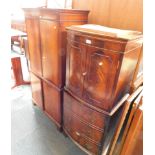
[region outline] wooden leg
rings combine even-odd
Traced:
[[[65,137],[69,137],[68,136],[64,131],[62,132]]]
[[[36,103],[34,102],[32,102],[35,107],[36,105]]]
[[[57,129],[59,132],[63,132],[63,131],[62,127],[58,127],[57,125]]]
[[[15,58],[11,58],[12,68],[15,81],[15,84],[12,88],[12,89],[17,86],[22,85],[28,85],[31,83],[28,81],[24,81],[23,78],[22,70],[20,57],[13,57]]]
[[[15,86],[18,86],[23,84],[23,77],[21,65],[20,57],[14,57],[16,58],[11,58],[12,68],[14,76],[15,82]]]

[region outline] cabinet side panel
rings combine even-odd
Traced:
[[[141,47],[138,47],[124,54],[123,59],[122,57],[122,62],[119,75],[115,91],[114,90],[114,94],[112,98],[113,106],[121,99],[121,97],[127,93],[131,92],[130,91],[131,86],[133,78],[137,63],[138,59],[140,55],[141,49]]]

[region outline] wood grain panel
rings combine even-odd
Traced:
[[[39,39],[40,35],[39,28],[38,23],[39,25],[39,20],[36,18],[27,18],[26,20],[26,24],[28,39],[28,45],[30,57],[30,67],[31,71],[32,71],[39,76],[43,75],[42,74],[41,59],[40,42],[40,37]]]
[[[106,26],[118,28],[123,29],[128,29],[142,31],[143,29],[143,1],[141,0],[96,0],[98,1],[90,0],[84,0],[86,1],[80,0],[73,0],[73,8],[76,9],[86,9],[90,10],[89,16],[88,23],[98,24]]]
[[[61,74],[60,69],[60,60],[58,49],[58,33],[59,31],[58,22],[46,20],[40,19],[40,28],[41,34],[40,32],[41,44],[42,58],[43,76],[45,78],[56,85],[57,86],[61,85],[60,78]]]
[[[31,81],[32,96],[32,101],[33,99],[34,104],[36,104],[42,109],[43,109],[43,105],[42,90],[42,84],[41,79],[32,73],[30,73]]]
[[[61,125],[61,101],[62,103],[61,98],[61,96],[62,92],[58,90],[57,90],[51,85],[43,80],[43,84],[44,96],[44,103],[45,111],[50,118],[55,122],[58,127],[62,126]]]

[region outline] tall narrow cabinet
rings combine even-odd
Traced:
[[[87,24],[88,15],[89,11],[85,10],[58,9],[38,8],[25,8],[24,10],[25,14],[25,18],[26,26],[28,37],[28,42],[30,57],[30,65],[32,88],[32,93],[33,101],[44,110],[49,117],[56,123],[58,127],[61,127],[62,119],[62,104],[63,100],[62,93],[65,82],[66,60],[66,43],[67,43],[66,39],[67,34],[66,33],[66,26],[83,24]]]
[[[137,62],[141,52],[142,44],[142,32],[122,30],[96,25],[87,24],[85,25],[67,27],[68,32],[67,34],[68,44],[67,49],[66,87],[65,85],[63,117],[64,123],[63,127],[65,131],[77,145],[88,153],[92,154],[99,155],[108,147],[105,145],[109,143],[113,132],[112,131],[116,126],[121,106],[124,102],[119,102],[125,94],[129,93]]]

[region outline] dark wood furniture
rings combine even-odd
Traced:
[[[58,9],[34,8],[36,9],[24,8],[25,16],[25,20],[28,37],[29,52],[30,66],[31,75],[33,76],[34,82],[32,80],[32,94],[34,94],[34,90],[36,95],[32,95],[34,102],[38,105],[43,108],[46,113],[56,124],[60,129],[62,122],[62,117],[63,89],[65,82],[66,60],[66,47],[67,41],[66,37],[67,35],[66,30],[66,26],[83,24],[87,23],[88,15],[89,11],[83,10]]]
[[[117,126],[114,136],[112,140],[112,144],[111,142],[109,150],[108,155],[120,154],[122,147],[128,132],[128,130],[131,124],[133,118],[135,114],[135,112],[139,106],[140,101],[142,96],[142,91],[143,87],[141,86],[136,90],[129,96],[127,100],[123,106],[123,108],[118,125]],[[122,142],[118,142],[118,139],[121,135],[121,139],[120,141]],[[125,155],[125,153],[122,153],[122,155]],[[125,147],[123,148],[124,150],[125,152]],[[124,129],[123,126],[123,125],[125,125]],[[121,132],[122,129],[122,134]],[[120,147],[115,147],[118,146]]]
[[[86,24],[88,25],[66,27],[68,31],[67,36],[68,41],[67,52],[66,84],[65,87],[63,117],[64,124],[63,128],[69,137],[84,150],[88,153],[93,154],[98,154],[105,153],[108,148],[107,144],[111,141],[117,124],[119,119],[121,108],[128,96],[125,94],[129,93],[137,62],[140,55],[142,44],[142,32],[120,30],[96,25]]]
[[[138,77],[137,78],[137,79],[133,81],[133,85],[132,83],[131,88],[130,92],[133,93],[138,87],[143,85],[143,73]]]
[[[12,57],[11,60],[11,64],[12,74],[13,72],[12,77],[14,81],[14,86],[13,84],[12,89],[17,86],[30,84],[30,82],[28,81],[24,81],[23,76],[22,70],[21,61],[20,57],[19,57],[15,56],[17,57]]]
[[[142,102],[143,98],[142,97],[139,103],[139,105],[135,111],[135,109],[133,106],[134,114],[134,115],[131,122],[130,127],[127,133],[127,135],[124,142],[123,147],[122,145],[121,155],[143,155],[143,109]]]

